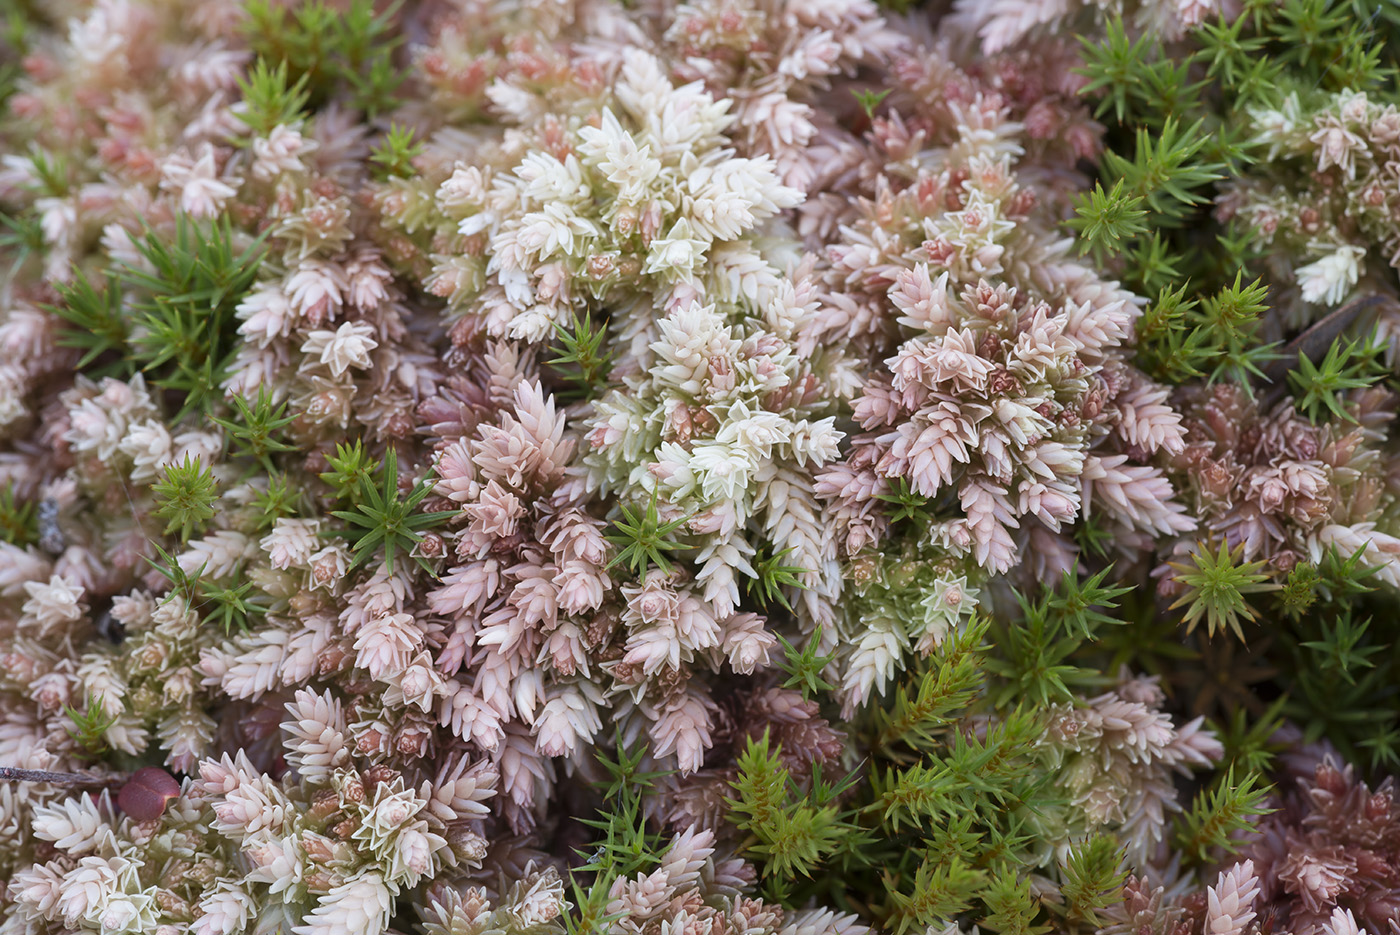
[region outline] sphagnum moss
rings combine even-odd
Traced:
[[[71,0],[13,7],[0,41],[0,282],[0,929],[4,933],[563,935],[853,935],[990,931],[1013,935],[1358,935],[1395,926],[1392,770],[1400,766],[1394,601],[1400,582],[1394,387],[1400,98],[1392,65],[1400,14],[1392,0],[955,1],[882,10],[869,0],[283,2]]]

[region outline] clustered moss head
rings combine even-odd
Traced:
[[[352,568],[364,563],[382,549],[385,569],[392,575],[395,554],[410,557],[432,575],[433,569],[424,556],[414,554],[424,531],[457,514],[453,510],[419,512],[418,507],[433,489],[427,478],[419,479],[405,497],[400,490],[397,453],[391,446],[378,469],[381,481],[377,484],[370,479],[370,471],[359,459],[358,447],[336,463],[345,475],[356,479],[357,487],[344,486],[342,498],[353,501],[354,509],[331,511],[330,515],[349,524],[347,534],[352,546]]]
[[[1173,563],[1172,567],[1179,572],[1174,579],[1188,590],[1172,607],[1186,607],[1184,622],[1192,629],[1204,619],[1210,636],[1229,628],[1241,640],[1245,639],[1240,622],[1256,620],[1256,615],[1244,595],[1277,589],[1279,585],[1268,583],[1268,575],[1260,572],[1263,561],[1242,562],[1243,546],[1237,546],[1232,550],[1224,540],[1216,550],[1204,544],[1192,552],[1190,563]]]

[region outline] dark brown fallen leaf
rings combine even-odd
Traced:
[[[1304,355],[1315,365],[1321,363],[1337,338],[1362,319],[1375,316],[1385,306],[1400,308],[1400,300],[1388,295],[1376,294],[1356,299],[1338,308],[1307,328],[1280,349],[1279,356],[1261,368],[1269,386],[1260,399],[1261,409],[1271,409],[1288,393],[1287,375],[1297,367],[1300,355]]]

